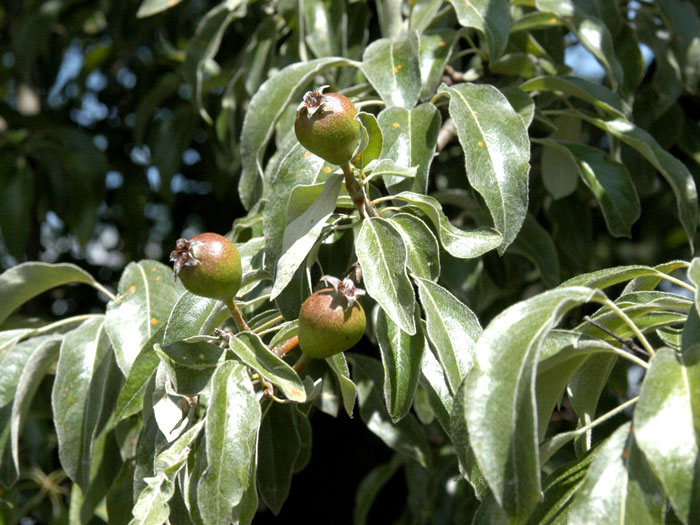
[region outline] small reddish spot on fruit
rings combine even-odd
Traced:
[[[331,172],[331,167],[329,166],[325,166],[324,171],[324,172],[328,174],[329,173]]]
[[[311,153],[307,151],[307,152],[304,153],[304,157],[308,158],[309,157],[312,155]]]
[[[485,144],[481,141],[478,141],[478,145],[479,147],[483,147],[484,145]]]
[[[155,318],[153,318],[152,317],[151,322],[152,325],[156,325],[158,322],[159,321]]]
[[[400,127],[400,124],[397,122],[395,122],[391,125],[396,128]]]
[[[629,450],[630,449],[626,448],[623,451],[622,456],[625,460],[626,459],[629,457]]]
[[[361,158],[361,156],[359,155],[357,155],[354,160],[354,162],[359,162]]]

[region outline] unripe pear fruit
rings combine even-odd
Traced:
[[[357,296],[364,294],[363,290],[354,287],[354,283],[349,279],[340,280],[333,277],[327,276],[322,279],[330,283],[333,287],[320,290],[308,297],[301,306],[298,323],[298,334],[300,347],[303,353],[312,358],[321,359],[327,358],[351,348],[361,339],[364,333],[366,321],[365,313],[360,303],[356,301]]]
[[[341,165],[349,161],[360,143],[361,137],[361,129],[359,121],[354,119],[358,112],[353,103],[343,95],[335,93],[322,94],[323,87],[317,90],[307,92],[298,109],[295,122],[295,132],[299,141],[307,150],[332,164]]]
[[[240,254],[234,244],[226,238],[216,233],[203,233],[188,239],[178,239],[176,248],[170,255],[170,260],[174,262],[174,269],[175,277],[180,279],[186,289],[196,295],[228,302],[233,299],[241,286],[242,270]]]

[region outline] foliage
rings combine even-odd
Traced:
[[[123,38],[137,46],[148,20],[164,26],[149,90],[137,93],[133,143],[148,139],[165,201],[196,128],[205,128],[201,157],[214,164],[211,185],[243,259],[243,284],[234,302],[225,304],[188,293],[164,263],[146,258],[126,265],[115,292],[75,264],[24,261],[0,274],[0,516],[12,523],[24,516],[73,522],[144,523],[251,523],[259,509],[281,512],[296,473],[313,466],[310,416],[319,411],[339,418],[355,416],[394,453],[389,463],[377,465],[357,488],[354,521],[364,524],[384,485],[401,472],[409,492],[400,519],[406,523],[694,523],[700,513],[700,259],[692,258],[699,214],[694,174],[700,169],[700,44],[700,4],[696,1],[517,0],[411,1],[280,0],[266,4],[229,0],[202,8],[202,3],[144,0],[137,13],[116,5],[72,10],[69,2],[28,3],[12,34],[17,78],[7,83],[2,188],[0,226],[7,253],[22,255],[36,218],[51,209],[83,241],[90,238],[104,192],[101,179],[111,161],[84,129],[46,125],[61,116],[21,106],[42,59],[56,57],[42,51],[59,22],[97,36],[123,15]],[[307,365],[294,345],[299,307],[325,275],[356,277],[355,261],[362,271],[369,351],[339,354]],[[303,149],[293,133],[294,116],[304,91],[326,84],[354,100],[364,137],[352,164],[333,166]],[[94,287],[107,305],[57,320],[27,315],[34,296],[73,283]],[[37,442],[31,425],[45,429],[48,396],[61,469],[44,475],[51,462],[38,452],[51,447],[47,430]],[[89,50],[80,74],[120,61],[115,42]],[[601,78],[584,78],[571,49],[600,65]],[[225,196],[234,180],[245,211],[233,216]],[[124,191],[123,225],[139,224],[141,213],[130,214],[130,193]],[[167,118],[153,118],[163,106],[170,108]],[[186,85],[190,97],[171,98]],[[639,44],[651,51],[646,63]],[[137,230],[130,244],[144,241]]]

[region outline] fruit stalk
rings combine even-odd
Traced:
[[[288,353],[298,346],[299,340],[298,334],[286,340],[286,341],[279,346],[275,347],[271,352],[281,358],[282,358]]]
[[[352,201],[359,213],[361,218],[367,217],[380,217],[374,205],[366,197],[363,190],[353,173],[349,161],[341,165],[341,166],[345,179],[346,187]]]
[[[225,304],[230,312],[238,331],[249,331],[251,330],[244,319],[234,299],[233,298],[228,301],[224,301]]]
[[[306,354],[302,353],[302,354],[295,364],[293,366],[294,371],[299,374],[304,371],[311,362],[314,359]]]

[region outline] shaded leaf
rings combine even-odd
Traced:
[[[521,231],[509,248],[507,253],[516,253],[522,255],[531,261],[537,268],[541,278],[546,286],[552,288],[559,284],[560,276],[560,266],[557,251],[553,241],[548,231],[544,229],[534,217],[528,213],[523,224]]]
[[[380,350],[384,372],[384,397],[389,415],[394,423],[405,417],[413,404],[420,373],[423,354],[425,347],[425,340],[418,310],[416,310],[416,335],[409,335],[402,331],[394,322],[387,318],[383,310],[379,310],[375,330],[376,335]]]
[[[403,455],[413,459],[426,468],[432,463],[427,439],[415,417],[410,414],[396,423],[392,423],[390,418],[383,405],[382,386],[382,366],[378,360],[356,354],[348,356],[353,366],[353,373],[357,386],[360,415],[367,428],[383,441],[387,446]]]

